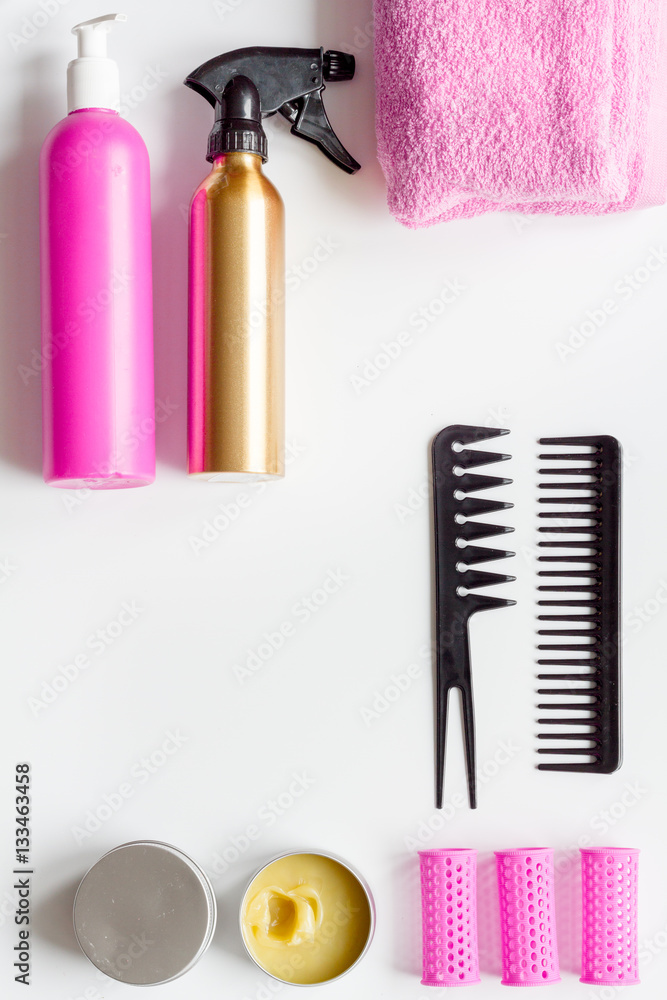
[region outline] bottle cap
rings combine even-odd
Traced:
[[[115,61],[107,57],[107,35],[115,21],[127,21],[127,15],[114,13],[101,16],[79,24],[72,28],[72,33],[78,37],[78,56],[68,64],[67,77],[68,113],[85,108],[100,108],[118,111],[120,103],[120,85],[118,67]]]
[[[261,122],[260,96],[253,82],[243,75],[238,75],[228,82],[222,94],[222,99],[216,106],[216,121],[213,129],[209,136],[207,160],[212,163],[217,157],[226,153],[240,151],[250,152],[260,156],[265,163],[267,159],[267,141]]]

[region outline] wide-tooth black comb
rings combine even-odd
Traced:
[[[611,773],[621,764],[620,624],[620,567],[621,447],[615,438],[605,435],[564,438],[542,438],[539,445],[565,447],[565,451],[540,453],[539,460],[555,464],[539,468],[539,474],[561,480],[540,483],[540,504],[554,506],[554,510],[540,510],[539,548],[550,552],[539,555],[539,577],[546,581],[537,590],[552,597],[539,600],[540,607],[551,610],[538,616],[539,621],[556,623],[555,627],[540,628],[538,634],[546,639],[537,647],[550,655],[537,661],[550,672],[537,674],[539,680],[555,682],[556,686],[537,689],[539,695],[562,696],[557,703],[541,702],[538,709],[577,714],[570,718],[538,718],[538,725],[563,727],[567,731],[540,733],[539,740],[588,742],[588,746],[540,747],[537,753],[555,755],[569,759],[538,764],[541,770]],[[583,446],[588,446],[592,451],[568,451]]]
[[[510,455],[455,448],[507,434],[507,430],[461,425],[453,425],[439,432],[432,444],[434,516],[436,637],[436,806],[442,808],[444,776],[448,696],[453,687],[461,691],[469,805],[476,809],[475,738],[468,624],[471,615],[478,611],[512,606],[514,601],[471,592],[478,588],[512,581],[516,578],[471,568],[481,563],[512,556],[513,552],[476,545],[477,540],[509,532],[514,529],[469,519],[475,516],[511,508],[513,504],[468,495],[508,484],[512,480],[472,473],[470,469],[509,459]]]

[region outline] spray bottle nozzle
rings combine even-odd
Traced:
[[[355,70],[355,57],[347,53],[335,50],[329,50],[324,52],[324,74],[325,80],[333,82],[348,81],[354,78]]]
[[[209,138],[208,160],[233,149],[247,149],[266,157],[266,141],[260,142],[261,120],[278,112],[292,123],[292,133],[317,145],[329,159],[346,172],[354,173],[361,167],[342,145],[331,127],[322,100],[325,81],[336,82],[353,79],[355,68],[354,56],[334,50],[261,47],[253,47],[236,50],[219,56],[204,64],[187,77],[185,84],[203,96],[216,110],[216,122]],[[259,117],[252,119],[254,127],[246,129],[247,139],[238,123],[240,119],[230,119],[226,111],[228,86],[235,78],[243,78],[259,96]]]

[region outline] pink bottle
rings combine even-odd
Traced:
[[[78,36],[78,57],[68,67],[68,116],[56,125],[44,142],[40,162],[43,394],[43,465],[45,482],[56,487],[106,489],[149,485],[155,478],[155,425],[153,363],[150,184],[148,152],[138,132],[117,113],[120,100],[118,68],[106,55],[106,36],[114,21],[125,20],[125,15],[112,14],[77,25],[72,31]]]

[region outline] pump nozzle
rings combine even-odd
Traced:
[[[334,82],[352,79],[355,67],[354,57],[345,53],[315,49],[252,47],[237,50],[218,56],[204,64],[187,77],[185,84],[205,98],[216,109],[216,123],[209,139],[209,161],[229,148],[245,148],[238,145],[229,146],[225,133],[233,127],[235,143],[246,141],[238,124],[231,126],[231,119],[225,118],[226,88],[233,79],[243,76],[259,93],[261,119],[269,117],[278,112],[292,123],[292,133],[316,144],[329,159],[348,173],[355,173],[361,167],[342,145],[332,128],[323,105],[322,96],[326,81]],[[256,143],[257,127],[254,131],[246,126],[248,141]],[[249,151],[260,151],[248,146]]]
[[[107,35],[115,22],[125,22],[128,17],[124,14],[113,13],[105,15],[80,23],[72,28],[72,33],[76,35],[78,46],[78,56],[68,65],[68,112],[88,108],[99,108],[117,110],[120,102],[120,87],[118,69],[116,63],[107,57]]]
[[[119,21],[123,22],[127,21],[127,15],[118,13],[105,15],[80,23],[72,28],[72,33],[76,35],[78,40],[78,58],[107,58],[107,48],[106,39],[113,22]]]

